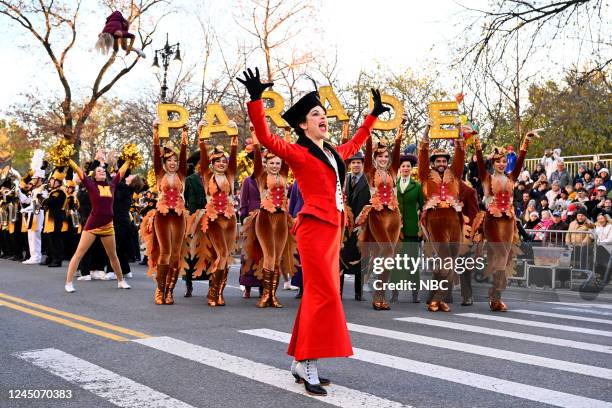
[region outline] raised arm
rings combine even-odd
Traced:
[[[396,174],[398,171],[400,166],[401,144],[404,132],[406,119],[404,118],[400,126],[397,131],[395,139],[394,146],[392,154],[391,168]]]
[[[211,172],[209,165],[209,161],[208,152],[205,139],[199,139],[200,158],[199,161],[199,172],[202,177],[209,176]]]
[[[86,176],[83,171],[78,164],[71,159],[69,161],[69,165],[78,176],[80,180],[84,180],[84,179]]]
[[[366,140],[366,148],[364,160],[364,173],[368,175],[373,168],[373,142],[371,137]]]
[[[160,144],[158,129],[158,125],[154,123],[153,132],[153,162],[155,175],[160,176],[163,169],[162,164]]]
[[[262,157],[261,148],[258,141],[256,137],[253,137],[253,151],[254,155],[253,162],[254,167],[253,176],[255,178],[257,178],[263,171]]]
[[[429,162],[429,130],[431,126],[429,122],[425,128],[422,140],[419,144],[418,151],[418,174],[419,180],[423,183],[427,180],[430,171]]]
[[[454,155],[451,166],[451,170],[458,179],[462,178],[464,168],[465,156],[465,141],[460,133],[460,138],[455,140],[455,150]]]
[[[377,119],[381,114],[390,110],[390,108],[383,105],[380,91],[376,89],[371,89],[373,103],[373,107],[371,113],[366,118],[361,126],[351,140],[343,144],[336,149],[344,160],[346,160],[358,151],[364,143],[369,137]]]
[[[486,168],[486,164],[484,158],[481,145],[481,143],[478,133],[472,137],[474,137],[474,143],[477,160],[478,171],[480,179],[484,182],[489,178],[489,174]]]
[[[515,166],[510,176],[511,176],[512,180],[517,180],[521,172],[531,139],[538,134],[534,131],[529,131],[526,135],[520,147],[519,154],[516,161]]]
[[[178,172],[183,178],[186,177],[187,171],[187,153],[188,133],[188,129],[185,125],[182,130],[181,139],[181,144],[179,156],[179,165]]]
[[[228,169],[228,174],[232,175],[233,176],[236,174],[237,170],[237,154],[238,138],[237,136],[233,136],[231,140],[230,157],[229,156]]]
[[[120,181],[125,175],[127,171],[130,167],[131,166],[131,162],[126,160],[122,166],[119,169],[117,173]]]

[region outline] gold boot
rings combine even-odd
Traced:
[[[273,271],[268,270],[263,268],[263,274],[262,285],[263,289],[262,294],[256,306],[259,308],[263,308],[267,307],[270,299],[272,284],[272,277]]]
[[[280,279],[280,270],[276,270],[272,272],[271,273],[271,280],[270,297],[269,304],[274,307],[277,308],[282,308],[283,306],[278,300],[276,296],[276,292],[279,285]]]
[[[174,304],[173,293],[177,280],[178,276],[178,269],[174,268],[170,268],[166,280],[166,287],[165,300],[165,304],[170,305]]]
[[[225,302],[223,296],[223,292],[227,282],[227,278],[229,270],[229,269],[228,265],[222,270],[221,270],[216,271],[220,274],[218,282],[219,282],[219,286],[217,300],[217,305],[220,306],[224,306]]]
[[[155,291],[155,304],[160,305],[164,304],[165,298],[166,283],[166,279],[168,272],[168,265],[158,265],[156,275],[157,287]]]
[[[218,293],[218,286],[217,275],[216,271],[209,275],[209,287],[207,299],[208,299],[207,302],[210,307],[216,307],[217,305]]]

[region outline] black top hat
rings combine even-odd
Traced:
[[[355,154],[350,157],[349,156],[348,162],[350,162],[354,160],[361,160],[362,162],[365,160],[365,156],[364,155],[361,151],[357,151]]]
[[[297,131],[299,128],[299,124],[304,122],[306,116],[311,109],[317,106],[319,106],[325,110],[324,106],[321,102],[317,91],[313,91],[305,95],[286,111],[282,116],[293,129]]]

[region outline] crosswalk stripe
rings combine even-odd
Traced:
[[[194,407],[151,388],[84,360],[57,349],[49,348],[45,349],[15,353],[16,356],[37,366],[67,381],[87,390],[100,397],[120,407],[135,408],[194,408]]]
[[[549,304],[558,305],[562,305],[575,307],[594,308],[612,309],[612,304],[592,303],[581,303],[561,302],[544,302]]]
[[[608,337],[612,337],[612,331],[607,331],[599,330],[579,327],[562,325],[543,322],[512,318],[498,316],[473,313],[461,313],[456,316],[468,317],[492,321],[496,321],[504,323],[508,323],[526,326],[552,329],[556,330],[601,336]]]
[[[243,377],[322,401],[340,407],[385,407],[394,408],[404,407],[413,408],[397,402],[381,398],[374,395],[337,385],[330,386],[328,395],[322,399],[305,393],[303,385],[296,384],[289,371],[260,363],[250,360],[172,338],[164,336],[133,340],[134,342],[196,362]]]
[[[599,315],[604,316],[612,316],[612,312],[609,312],[591,309],[584,308],[568,307],[562,306],[564,307],[556,307],[553,309],[559,310],[563,310],[581,313],[586,313]]]
[[[612,403],[524,384],[483,375],[471,372],[436,365],[358,348],[353,348],[354,355],[350,358],[357,360],[421,375],[465,385],[475,388],[516,397],[559,407],[573,408],[578,407],[587,407],[596,408],[603,407],[612,408]],[[247,334],[284,343],[289,343],[291,334],[268,329],[241,330],[240,332]],[[134,340],[140,342],[149,340]]]
[[[420,344],[479,355],[511,361],[524,364],[537,366],[579,374],[612,380],[612,369],[610,369],[543,357],[498,349],[453,341],[431,337],[422,336],[409,333],[349,323],[347,324],[350,331]]]
[[[438,327],[495,336],[552,345],[572,348],[594,352],[612,354],[612,346],[609,346],[570,340],[556,338],[545,336],[540,336],[527,333],[504,330],[494,329],[486,327],[470,325],[441,320],[430,319],[415,317],[407,317],[405,318],[396,318],[395,320]]]
[[[550,317],[571,320],[576,320],[584,322],[600,323],[605,324],[612,324],[612,320],[596,318],[579,316],[563,314],[547,312],[528,310],[518,309],[514,310],[514,309],[510,312],[515,313],[528,314],[540,316]]]

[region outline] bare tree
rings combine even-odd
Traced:
[[[113,52],[99,70],[91,87],[91,94],[81,106],[74,103],[71,82],[66,73],[65,67],[66,57],[73,48],[77,37],[77,30],[82,0],[77,0],[73,7],[66,2],[50,0],[32,0],[28,2],[12,0],[0,0],[0,13],[16,23],[32,35],[43,48],[54,66],[64,94],[61,104],[61,127],[56,131],[74,143],[79,147],[81,134],[87,121],[100,98],[105,94],[123,77],[131,71],[141,58],[134,53],[130,55],[134,59],[121,58],[124,66],[112,75],[108,72],[117,59],[117,51]],[[151,42],[151,36],[155,30],[158,22],[148,29],[144,27],[143,16],[156,6],[167,1],[163,0],[130,0],[128,4],[121,0],[104,0],[103,4],[110,10],[116,10],[125,5],[128,12],[124,14],[133,29],[137,32],[144,50]],[[58,45],[62,37],[67,39],[63,45]]]

